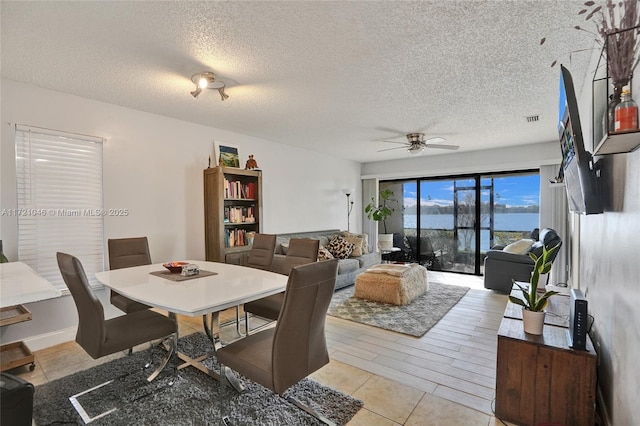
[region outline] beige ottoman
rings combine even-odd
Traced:
[[[418,264],[381,264],[374,266],[356,277],[354,296],[360,298],[386,303],[398,305],[405,305],[409,303],[417,297],[425,293],[428,289],[427,270]]]

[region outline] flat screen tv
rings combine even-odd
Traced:
[[[600,197],[599,178],[597,168],[593,160],[591,153],[585,150],[573,81],[570,73],[565,67],[561,65],[559,107],[559,122],[558,126],[560,143],[562,154],[562,160],[561,171],[566,188],[569,210],[581,214],[595,214],[603,212],[601,196]]]

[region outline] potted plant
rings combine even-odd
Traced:
[[[523,314],[524,332],[531,334],[538,335],[542,334],[545,314],[544,309],[547,305],[550,297],[559,293],[555,291],[538,292],[538,285],[541,274],[547,274],[551,269],[553,263],[548,260],[550,255],[559,248],[560,243],[548,250],[543,245],[543,252],[541,256],[536,256],[533,252],[528,255],[534,260],[535,264],[530,280],[528,288],[519,284],[514,281],[522,293],[522,297],[513,296],[509,296],[510,301],[523,307]]]
[[[379,197],[379,203],[376,203],[374,195],[372,196],[371,201],[365,208],[365,213],[370,220],[383,223],[384,233],[378,233],[378,244],[380,249],[393,249],[393,234],[387,234],[386,219],[391,216],[394,210],[390,205],[390,203],[398,201],[392,198],[394,194],[390,189],[380,190]]]

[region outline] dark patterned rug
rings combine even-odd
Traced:
[[[430,282],[428,291],[424,295],[420,296],[408,305],[399,306],[371,301],[353,297],[354,285],[334,293],[328,312],[332,316],[418,337],[423,335],[439,321],[467,292],[470,288]]]
[[[151,371],[141,369],[151,353],[155,367],[165,351],[157,346],[150,351],[142,351],[36,387],[34,398],[33,417],[37,425],[84,424],[67,398],[71,396],[112,379],[110,383],[78,399],[91,418],[114,408],[113,412],[90,423],[94,425],[159,425],[176,426],[215,425],[220,424],[219,382],[192,367],[181,369],[175,377],[175,368],[166,368],[157,379],[150,383],[145,380]],[[234,425],[319,425],[319,421],[262,386],[240,377],[247,390],[241,395],[227,390],[225,413]],[[362,406],[363,402],[310,379],[305,379],[284,393],[312,406],[322,414],[340,425],[346,424]],[[195,356],[213,349],[210,342],[202,332],[180,338],[179,347],[182,352]],[[218,370],[217,361],[213,358],[203,362],[210,368]]]

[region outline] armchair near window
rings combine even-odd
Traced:
[[[387,257],[388,261],[409,262],[414,261],[414,252],[409,240],[407,236],[403,233],[393,233],[393,247],[400,248],[400,251],[390,253]]]
[[[529,257],[530,251],[538,256],[542,255],[543,247],[549,250],[562,242],[556,231],[550,228],[546,228],[539,232],[539,241],[527,240],[521,240],[502,248],[502,246],[495,247],[487,251],[484,263],[484,287],[504,293],[510,293],[513,285],[512,280],[518,281],[529,282],[534,265],[534,261]],[[558,249],[549,257],[552,263],[558,253]]]

